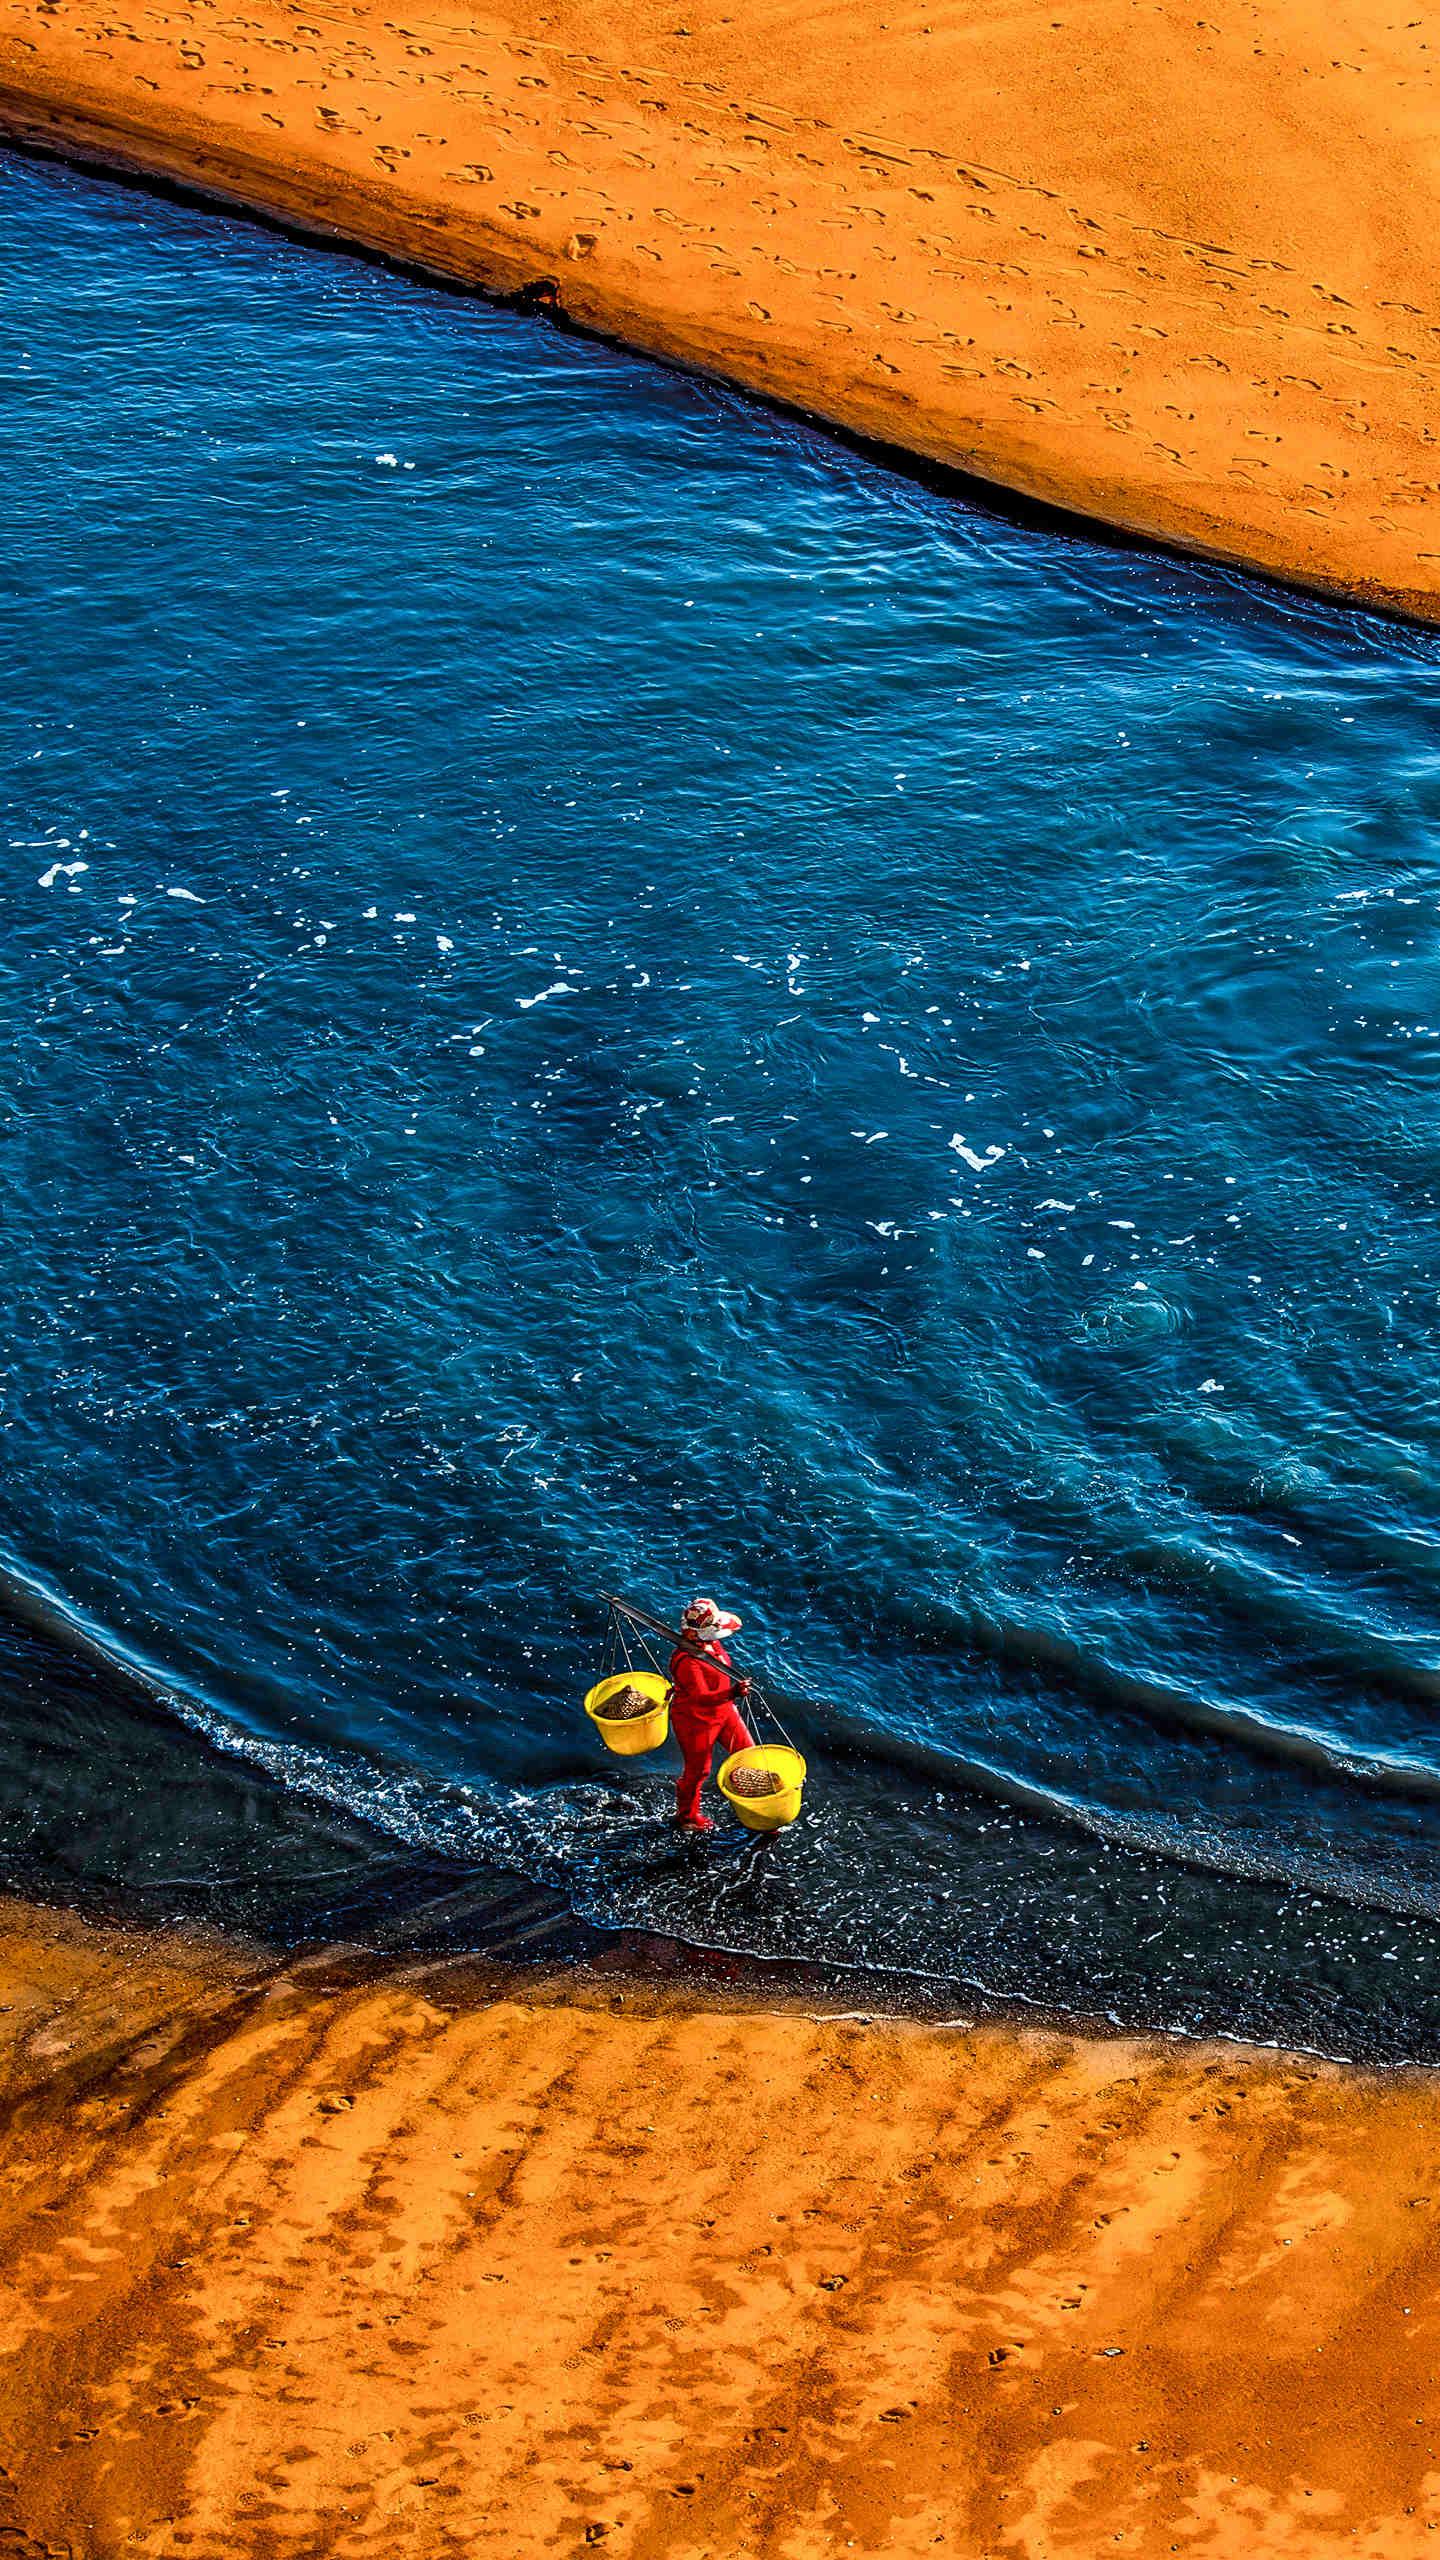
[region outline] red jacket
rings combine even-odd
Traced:
[[[710,1645],[704,1655],[698,1655],[681,1646],[672,1654],[668,1674],[672,1685],[671,1720],[679,1739],[699,1738],[720,1727],[726,1709],[735,1703],[737,1694],[732,1674],[731,1658],[723,1644]]]

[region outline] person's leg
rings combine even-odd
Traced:
[[[683,1745],[683,1766],[677,1785],[676,1817],[683,1822],[695,1822],[701,1820],[700,1805],[701,1790],[710,1769],[714,1748],[713,1739],[707,1738]]]
[[[753,1738],[738,1711],[731,1705],[725,1709],[725,1720],[721,1726],[716,1738],[726,1754],[752,1746]]]

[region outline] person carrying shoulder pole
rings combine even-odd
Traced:
[[[677,1785],[676,1824],[683,1829],[706,1832],[714,1826],[700,1808],[701,1789],[710,1772],[717,1745],[729,1752],[750,1746],[753,1739],[734,1701],[749,1697],[750,1680],[735,1675],[725,1640],[740,1631],[741,1619],[718,1608],[711,1598],[695,1598],[681,1615],[681,1640],[669,1662],[671,1729],[683,1752],[683,1767]]]

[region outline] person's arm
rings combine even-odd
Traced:
[[[702,1658],[681,1647],[672,1657],[670,1672],[673,1692],[687,1705],[697,1711],[714,1703],[714,1692],[709,1674],[713,1667]]]
[[[735,1708],[748,1698],[751,1684],[749,1679],[737,1674],[732,1667],[712,1662],[705,1666],[711,1678],[708,1688],[709,1703],[717,1708],[728,1706]]]
[[[671,1672],[672,1686],[687,1703],[700,1710],[714,1710],[748,1694],[749,1682],[738,1680],[730,1667],[706,1656],[691,1654],[681,1648],[672,1659]]]

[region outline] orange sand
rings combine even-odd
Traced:
[[[791,0],[735,0],[724,16],[677,0],[562,0],[490,11],[410,6],[398,21],[364,0],[307,8],[262,0],[0,0],[0,129],[100,162],[163,175],[493,289],[553,276],[575,321],[1006,486],[1208,554],[1430,618],[1440,617],[1436,359],[1440,359],[1440,93],[1435,22],[1374,0],[1240,0],[1214,20],[1175,0],[890,0],[797,8]]]
[[[1385,2079],[1237,2051],[810,2018],[668,2001],[603,1978],[495,1989],[461,1967],[408,1972],[274,1965],[0,1907],[0,2032],[8,2093],[0,2142],[0,2550],[115,2560],[523,2560],[596,2548],[634,2560],[830,2560],[839,2553],[1037,2560],[1168,2554],[1409,2560],[1440,2527],[1439,2090],[1422,2076]]]

